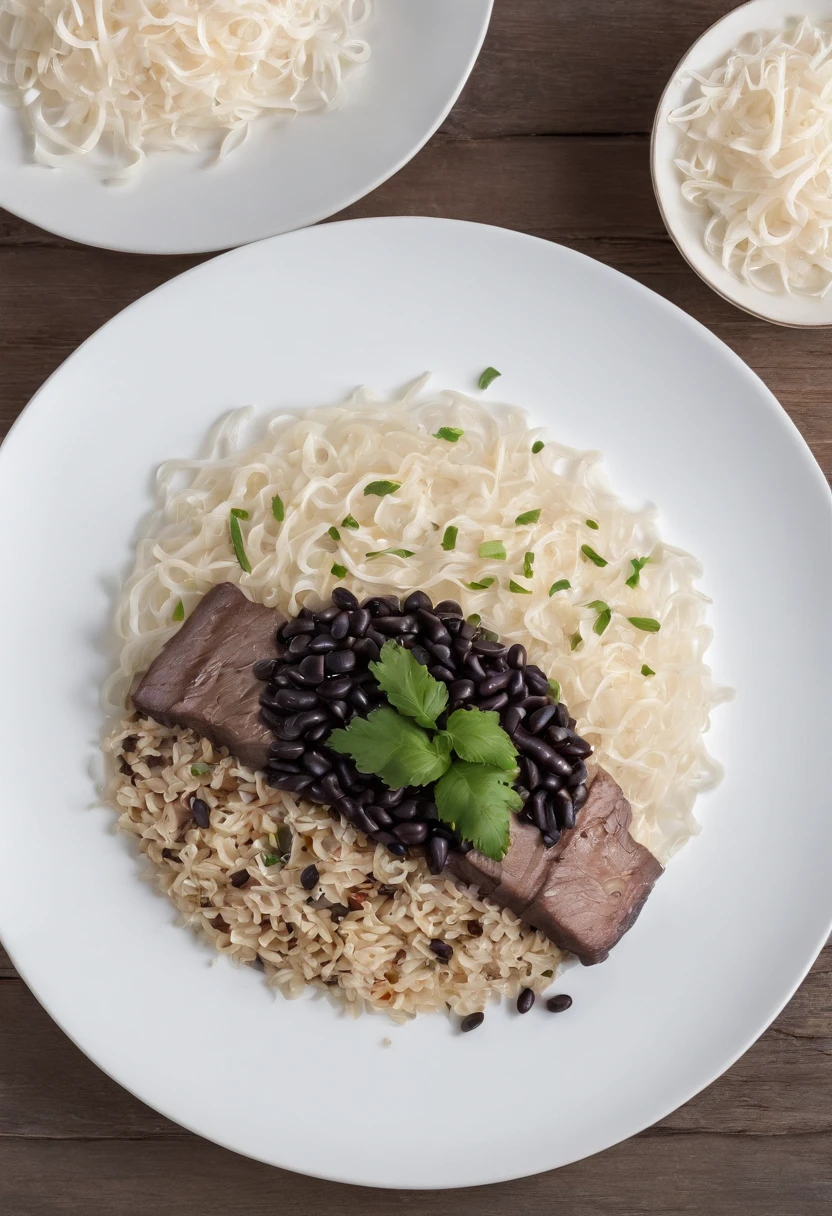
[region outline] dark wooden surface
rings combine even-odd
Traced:
[[[832,948],[828,946],[796,996],[771,1029],[723,1078],[660,1124],[623,1145],[555,1173],[485,1189],[449,1193],[377,1192],[313,1181],[250,1162],[183,1132],[119,1088],[86,1059],[47,1017],[0,951],[0,1213],[9,1216],[163,1216],[231,1216],[251,1212],[377,1216],[394,1212],[490,1216],[520,1209],[531,1216],[558,1211],[571,1216],[656,1216],[734,1214],[741,1216],[827,1216],[832,1209]],[[708,290],[684,264],[664,232],[650,189],[647,138],[657,98],[676,62],[697,34],[732,6],[724,0],[686,0],[684,5],[645,0],[497,0],[492,26],[472,79],[442,130],[402,173],[348,211],[347,216],[415,213],[458,217],[515,228],[569,245],[635,277],[695,316],[728,343],[760,374],[795,420],[827,475],[832,471],[832,340],[827,333],[780,330],[743,315]],[[0,212],[0,435],[5,431],[44,379],[79,343],[126,304],[202,259],[134,257],[81,248]]]

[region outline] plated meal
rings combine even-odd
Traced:
[[[381,1009],[398,1021],[441,1008],[461,1015],[463,1031],[481,1024],[488,1000],[504,994],[526,1013],[572,955],[587,965],[601,962],[633,924],[669,858],[697,829],[692,810],[696,794],[716,783],[721,771],[703,745],[711,711],[722,697],[703,659],[711,637],[695,559],[660,540],[654,510],[627,508],[605,484],[599,453],[569,450],[530,426],[524,414],[455,392],[436,393],[421,380],[395,401],[360,392],[344,405],[265,418],[253,443],[240,441],[246,410],[221,420],[198,460],[172,460],[159,471],[157,509],[145,523],[117,614],[121,659],[105,690],[112,721],[105,745],[112,766],[108,794],[124,831],[136,836],[158,884],[190,923],[233,959],[263,968],[268,982],[289,997],[320,985],[354,1011]],[[569,994],[557,990],[548,1008],[568,1008]],[[489,367],[479,381],[483,389],[500,374]]]

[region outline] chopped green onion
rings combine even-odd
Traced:
[[[630,560],[633,567],[633,572],[626,581],[627,586],[634,588],[639,584],[640,578],[640,573],[643,567],[650,561],[650,557],[644,557]]]
[[[549,595],[550,597],[562,590],[570,589],[571,585],[570,581],[564,578],[553,583],[549,590]]]
[[[500,541],[489,541],[481,544],[478,549],[478,557],[485,559],[506,560],[506,552],[504,544]]]
[[[561,687],[558,681],[553,678],[549,678],[548,683],[550,696],[557,702],[559,702],[561,698]]]
[[[452,443],[456,443],[460,437],[465,433],[461,428],[447,427],[441,427],[433,436],[434,438],[446,441]]]
[[[211,765],[201,761],[192,765],[190,771],[193,776],[200,776],[204,775],[210,771]]]
[[[529,579],[533,577],[534,552],[526,552],[524,559],[524,577]]]
[[[275,838],[275,844],[282,859],[288,860],[292,850],[293,844],[293,834],[292,829],[284,823],[279,825]]]
[[[547,969],[541,973],[542,976],[548,978],[552,978],[554,974],[553,970]]]
[[[609,606],[605,602],[598,600],[588,603],[587,607],[591,608],[597,612],[605,612],[609,610]]]
[[[379,480],[367,484],[363,492],[366,497],[371,495],[381,497],[397,492],[401,487],[401,483],[385,480]]]
[[[475,627],[479,626],[482,620],[482,618],[480,614],[475,613],[468,616],[467,621],[470,624]]]
[[[646,632],[655,633],[659,631],[661,627],[659,622],[653,618],[627,617],[628,621],[638,629]]]
[[[441,544],[444,551],[451,551],[455,549],[458,535],[458,528],[455,526],[448,526],[445,530]]]
[[[246,520],[250,519],[249,512],[243,509],[237,508],[231,508],[231,515],[239,519]]]
[[[385,555],[397,556],[403,558],[408,558],[414,556],[414,552],[403,548],[389,548],[384,550],[367,552],[365,556],[368,559],[373,559]]]
[[[593,630],[599,637],[604,633],[610,622],[612,613],[610,609],[608,609],[598,615],[593,626]]]
[[[340,541],[340,534],[338,530],[335,526],[331,526],[328,530],[327,534],[335,541]]]
[[[545,445],[544,441],[538,440],[533,443],[531,450],[533,454],[537,454],[544,449]]]
[[[472,590],[483,590],[488,588],[493,585],[496,580],[491,577],[487,577],[477,582],[472,582],[467,584],[467,587]]]
[[[647,664],[643,664],[641,670],[641,674],[646,677],[653,676],[656,674],[654,670],[650,668]]]
[[[541,513],[541,509],[533,509],[517,516],[515,520],[515,525],[520,526],[524,526],[534,524],[539,521]]]
[[[251,573],[251,565],[245,551],[240,524],[239,518],[232,509],[229,526],[231,538],[236,557],[242,570],[247,573]]]
[[[343,579],[347,573],[347,568],[343,565],[338,563],[334,563],[331,568],[331,574],[338,579]]]
[[[179,599],[172,613],[172,619],[175,623],[184,620],[185,612],[183,601]]]
[[[586,526],[593,530],[599,530],[599,525],[596,521],[588,518],[585,522]]]
[[[276,494],[272,499],[272,511],[274,519],[279,522],[283,521],[285,517],[284,505],[280,496]]]
[[[604,567],[608,565],[608,561],[599,555],[588,545],[586,544],[581,546],[581,552],[598,567]]]
[[[509,580],[509,590],[514,593],[525,594],[532,594],[532,590],[529,588],[523,587],[513,580]]]
[[[572,651],[576,650],[583,640],[581,635],[579,631],[571,635],[570,642],[570,648]]]
[[[261,857],[265,866],[270,867],[280,864],[281,860],[280,856],[275,854],[263,853]]]
[[[359,522],[349,513],[342,522],[341,527],[351,529],[359,529]]]
[[[478,386],[481,391],[487,389],[492,382],[502,374],[494,367],[488,366],[481,374],[478,380]]]

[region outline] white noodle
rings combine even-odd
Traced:
[[[824,297],[832,283],[832,27],[815,27],[806,19],[789,31],[754,33],[709,75],[688,73],[699,86],[695,97],[668,117],[685,132],[676,163],[683,177],[682,193],[687,200],[710,213],[704,237],[706,247],[737,279],[766,291]]]
[[[125,0],[105,5],[103,0],[0,0],[0,100],[21,108],[34,142],[34,159],[49,167],[96,152],[95,165],[112,180],[121,180],[143,162],[148,152],[172,149],[197,150],[208,140],[220,159],[244,141],[251,122],[266,113],[286,115],[341,107],[346,99],[344,68],[369,58],[369,46],[354,33],[370,14],[371,0]]]
[[[693,557],[660,541],[654,509],[630,510],[606,487],[600,453],[575,451],[548,440],[539,455],[530,450],[540,436],[518,409],[492,411],[457,392],[443,392],[416,404],[423,381],[396,401],[379,401],[364,389],[344,406],[275,415],[265,422],[261,440],[241,449],[241,430],[251,421],[252,411],[235,411],[214,427],[203,459],[169,461],[158,472],[157,508],[143,526],[135,563],[116,614],[121,660],[105,691],[106,707],[119,720],[124,712],[131,684],[177,629],[171,618],[180,597],[188,615],[211,585],[230,579],[256,600],[294,615],[304,603],[325,601],[338,581],[330,572],[335,561],[348,567],[344,584],[363,596],[374,591],[424,589],[435,598],[456,598],[504,638],[527,645],[531,659],[559,681],[580,731],[595,744],[597,760],[618,780],[633,805],[635,833],[663,862],[698,829],[691,810],[697,793],[715,784],[722,772],[702,743],[712,707],[723,697],[702,658],[712,638],[706,619],[707,600],[694,584],[702,571]],[[242,530],[252,573],[243,574],[229,542],[229,507],[234,505],[251,513]],[[586,603],[600,598],[616,611],[602,637],[592,631],[596,613]],[[401,482],[401,491],[386,498],[364,496],[364,485],[378,478]],[[477,548],[485,540],[503,540],[508,560],[481,560]],[[660,619],[661,632],[645,633],[628,624],[628,616]],[[626,586],[633,558],[651,556],[635,589]],[[366,559],[366,553],[390,547],[411,549],[415,556]],[[432,437],[440,425],[464,429],[456,445]],[[459,527],[456,549],[447,553],[440,545],[447,525]],[[541,521],[530,527],[516,527],[517,515],[541,507]],[[609,560],[603,569],[581,556],[584,543]],[[277,523],[271,509],[275,493],[285,502],[285,522]],[[472,591],[466,585],[488,576],[498,580],[485,591]],[[533,579],[523,578],[524,553],[535,553]],[[509,578],[532,589],[530,596],[508,592]],[[566,577],[572,589],[549,596],[550,585]],[[360,523],[356,531],[340,526],[349,513]],[[338,543],[326,534],[332,525],[341,530]],[[583,640],[573,652],[569,642],[578,631]],[[645,663],[657,673],[650,678],[640,674]]]

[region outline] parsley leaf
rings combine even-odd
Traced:
[[[640,578],[640,573],[643,567],[650,561],[650,557],[641,557],[643,558],[631,559],[631,564],[633,567],[633,572],[626,581],[627,586],[634,588],[639,584]]]
[[[414,556],[414,552],[403,548],[389,548],[384,550],[367,552],[365,555],[367,559],[373,559],[385,555],[391,555],[403,558],[408,558]]]
[[[599,636],[603,634],[610,623],[612,612],[608,605],[604,601],[596,600],[587,605],[598,614],[593,626],[593,631]]]
[[[338,579],[343,579],[347,573],[347,569],[344,565],[337,563],[333,563],[331,570],[331,574]]]
[[[488,541],[481,544],[478,549],[478,556],[485,559],[492,558],[490,559],[506,560],[506,552],[504,544],[500,541]]]
[[[545,448],[545,444],[542,440],[538,440],[533,443],[531,450],[533,454],[537,454]]]
[[[272,499],[272,514],[276,521],[281,522],[285,519],[285,511],[283,502],[279,495],[275,495]]]
[[[522,798],[512,787],[513,774],[507,770],[457,760],[436,784],[435,797],[440,819],[454,826],[463,838],[468,840],[485,855],[496,861],[500,861],[507,851],[510,843],[510,811],[522,809]]]
[[[448,769],[450,762],[448,741],[440,735],[433,739],[415,723],[387,706],[372,711],[367,718],[355,717],[346,729],[335,729],[326,742],[336,753],[350,755],[360,772],[379,776],[391,790],[413,785],[426,785],[438,780]]]
[[[581,546],[581,552],[598,567],[604,567],[608,565],[608,561],[599,555],[588,545],[586,544]]]
[[[369,668],[390,703],[402,713],[414,719],[422,727],[436,730],[436,719],[446,708],[448,701],[448,691],[446,685],[429,674],[426,668],[419,663],[409,651],[393,640],[389,640],[382,647],[379,660],[369,664]]]
[[[231,539],[235,554],[239,564],[242,570],[247,573],[251,573],[252,567],[245,551],[243,539],[240,524],[240,517],[232,510],[230,516],[229,527]]]
[[[524,559],[524,577],[528,579],[533,577],[534,552],[526,552]]]
[[[573,651],[577,649],[582,643],[583,639],[579,631],[570,636],[570,649]]]
[[[364,488],[363,492],[366,497],[371,495],[382,497],[397,492],[401,487],[401,483],[387,480],[378,480],[367,484]]]
[[[586,519],[585,522],[586,526],[593,530],[599,530],[599,524],[595,520],[591,519]]]
[[[513,580],[509,580],[509,591],[518,594],[532,594],[532,589],[524,587]]]
[[[190,771],[193,776],[202,776],[209,772],[211,766],[204,762],[200,761],[195,763],[191,766]]]
[[[548,678],[549,691],[549,695],[555,702],[559,702],[561,699],[561,687],[558,681],[553,678]]]
[[[327,530],[327,534],[336,542],[340,540],[340,534],[338,530],[335,526],[332,526]]]
[[[455,549],[458,535],[458,527],[454,526],[449,526],[445,529],[441,545],[444,551],[451,551]]]
[[[628,621],[638,629],[646,632],[655,633],[659,631],[661,627],[659,622],[653,618],[627,617]]]
[[[242,520],[249,520],[250,516],[248,511],[240,508],[231,508],[231,514],[232,516]]]
[[[472,582],[467,584],[468,589],[476,591],[479,590],[483,590],[493,585],[496,580],[491,577],[487,577],[477,582]]]
[[[441,427],[432,437],[452,443],[456,443],[464,433],[463,429],[452,427]]]
[[[562,590],[570,589],[571,585],[568,579],[561,579],[553,583],[549,590],[549,595],[550,597]]]
[[[481,374],[478,380],[478,386],[480,390],[485,390],[497,378],[502,374],[494,367],[488,366]]]
[[[473,707],[469,709],[459,708],[449,716],[445,733],[449,736],[453,749],[463,760],[511,771],[516,770],[517,752],[509,736],[500,726],[499,714],[495,711],[483,711]]]
[[[654,670],[650,668],[647,664],[643,664],[641,670],[641,674],[646,677],[652,676],[656,674]]]
[[[359,529],[359,522],[349,513],[342,522],[341,527],[351,529]]]
[[[185,616],[185,611],[182,599],[180,598],[174,608],[171,619],[175,622],[181,622]]]
[[[524,526],[534,524],[539,521],[541,513],[541,509],[533,509],[517,516],[514,523],[518,526]]]

